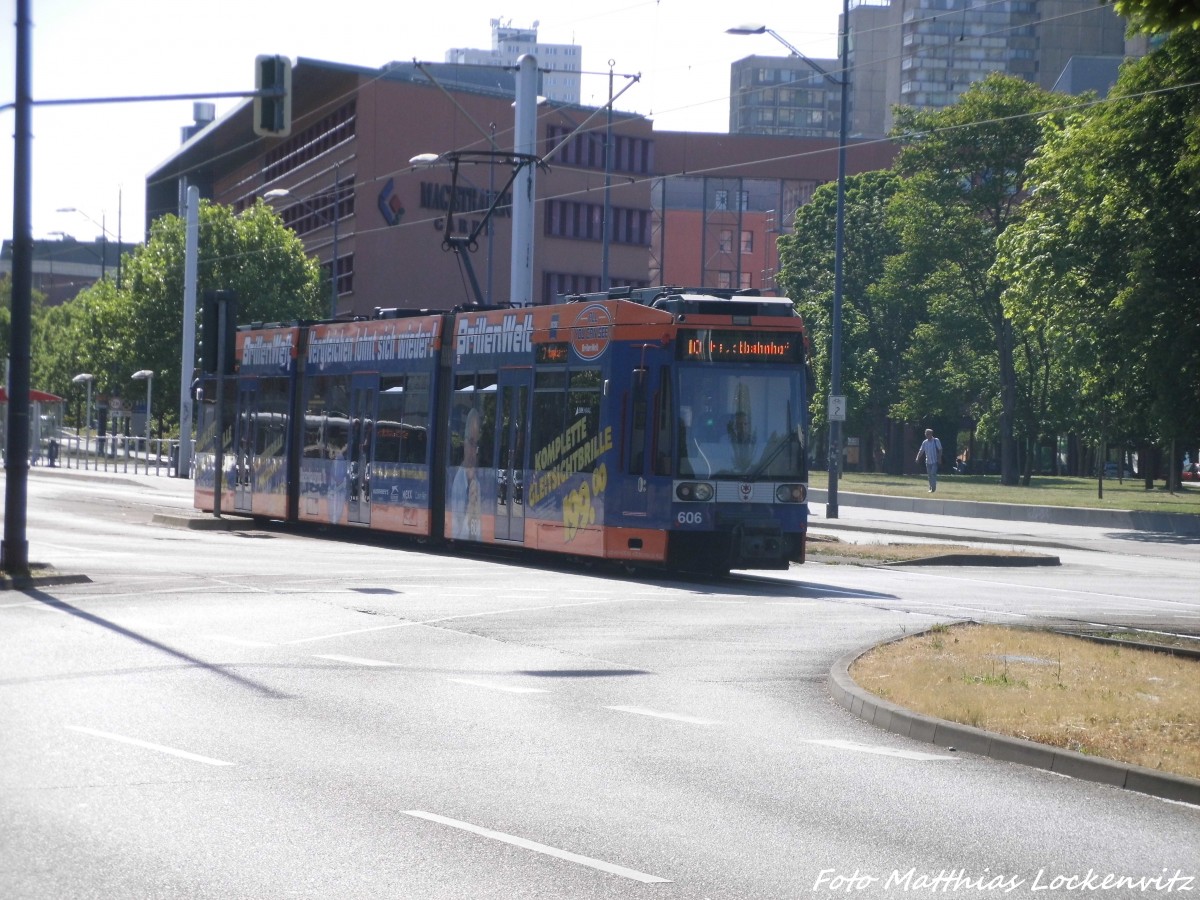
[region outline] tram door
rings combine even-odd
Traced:
[[[501,372],[499,406],[496,423],[498,448],[495,523],[495,535],[498,540],[523,542],[525,510],[525,461],[529,387],[531,369]]]
[[[374,447],[374,420],[376,413],[378,386],[378,376],[356,376],[351,383],[350,435],[347,451],[348,461],[348,521],[352,524],[369,525],[371,520],[370,508],[370,486]]]
[[[234,463],[231,475],[235,511],[253,512],[254,480],[253,476],[256,448],[256,430],[258,414],[257,403],[257,382],[252,380],[240,383],[238,388],[237,415],[234,427],[233,445]]]
[[[648,511],[649,477],[654,471],[655,444],[662,436],[656,433],[656,399],[660,405],[670,399],[658,395],[656,380],[657,372],[645,365],[633,369],[624,432],[628,441],[626,458],[628,459],[627,477],[621,480],[623,487],[621,494],[622,512],[625,516],[645,517]]]

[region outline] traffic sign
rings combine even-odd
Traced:
[[[846,421],[846,397],[843,395],[830,395],[828,403],[828,421]]]

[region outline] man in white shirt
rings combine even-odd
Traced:
[[[929,492],[936,492],[936,487],[938,466],[942,456],[942,446],[940,440],[935,437],[932,429],[925,429],[925,437],[916,456],[916,461],[920,462],[923,456],[928,476]]]

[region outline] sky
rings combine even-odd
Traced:
[[[392,61],[442,61],[449,47],[490,48],[492,18],[527,28],[537,22],[540,42],[580,44],[584,73],[582,103],[599,107],[607,100],[609,61],[617,75],[640,74],[641,78],[616,104],[617,109],[649,115],[662,130],[727,131],[730,63],[749,55],[788,55],[785,47],[770,36],[732,36],[725,29],[745,24],[767,25],[810,58],[835,58],[841,0],[810,0],[786,5],[774,0],[743,0],[735,4],[703,0],[591,0],[587,3],[457,0],[452,4],[409,2],[378,3],[361,0],[206,0],[202,3],[156,0],[30,0],[32,22],[32,95],[35,101],[245,91],[254,89],[254,57],[263,53],[376,68]],[[87,242],[107,231],[111,240],[139,241],[143,237],[145,176],[178,149],[182,127],[192,123],[192,100],[116,104],[33,107],[32,220],[34,238],[54,238],[57,231]],[[0,238],[13,237],[13,110],[0,109]],[[15,0],[0,0],[4,30],[0,38],[0,107],[15,100]],[[218,118],[243,101],[214,99]]]

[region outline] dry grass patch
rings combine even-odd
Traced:
[[[853,664],[851,675],[860,686],[897,705],[927,715],[1078,752],[1200,779],[1200,662],[1134,648],[1101,645],[1064,635],[988,625],[939,626],[922,635],[893,642],[868,652]]]
[[[914,561],[936,557],[959,556],[1006,558],[1017,557],[1034,557],[1042,555],[1020,551],[995,548],[981,548],[950,544],[932,544],[907,542],[885,543],[853,543],[834,537],[809,533],[807,537],[806,555],[815,561],[866,564],[882,564]]]

